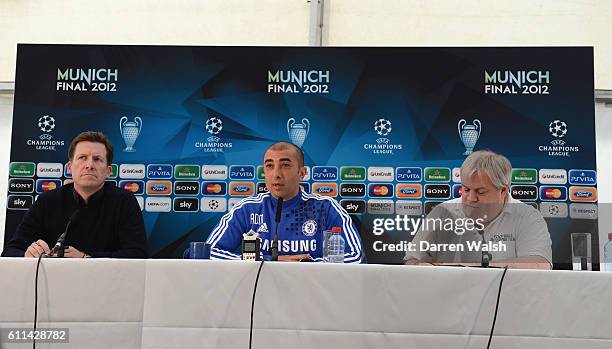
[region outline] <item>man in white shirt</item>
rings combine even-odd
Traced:
[[[404,259],[406,264],[433,265],[447,264],[480,265],[483,259],[492,259],[491,266],[495,266],[526,269],[550,269],[552,265],[552,244],[546,223],[538,210],[511,197],[509,191],[511,180],[512,165],[506,157],[490,151],[477,151],[467,157],[461,167],[462,194],[460,198],[447,201],[436,206],[429,214],[412,241],[413,249],[408,251]]]

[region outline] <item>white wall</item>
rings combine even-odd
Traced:
[[[603,256],[603,245],[608,241],[607,234],[612,232],[612,161],[610,161],[612,150],[612,137],[609,136],[612,129],[612,103],[596,103],[595,107],[596,119],[596,143],[598,179],[597,183],[599,200],[599,236],[600,256]]]
[[[308,45],[310,5],[306,0],[122,0],[54,0],[0,0],[0,81],[14,81],[16,43],[98,43],[121,44],[205,45]],[[532,46],[567,45],[595,46],[595,89],[612,89],[612,1],[608,0],[389,0],[380,1],[363,0],[325,0],[324,45],[385,46]]]
[[[326,12],[328,26],[324,33],[324,42],[328,45],[383,46],[594,46],[595,58],[595,89],[612,89],[612,1],[608,0],[405,0],[372,1],[368,0],[326,0],[329,6]]]
[[[162,0],[0,0],[0,81],[14,81],[16,49],[17,43],[66,43],[194,45],[308,45],[308,33],[310,6],[305,0]]]
[[[8,178],[8,166],[10,159],[10,144],[12,124],[13,98],[13,94],[4,94],[0,93],[0,140],[2,140],[0,146],[0,252],[3,248],[5,220],[6,216],[6,210]]]

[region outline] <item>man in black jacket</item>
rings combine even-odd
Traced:
[[[68,224],[68,232],[66,236],[64,257],[78,258],[89,257],[133,258],[147,258],[147,246],[145,229],[141,211],[136,199],[132,194],[105,181],[110,174],[113,155],[112,143],[102,133],[88,131],[80,134],[73,140],[69,148],[69,159],[68,168],[72,173],[73,183],[65,185],[58,189],[43,193],[36,201],[25,215],[12,238],[5,247],[2,256],[9,257],[39,257],[42,253],[50,253],[50,248],[64,231]]]

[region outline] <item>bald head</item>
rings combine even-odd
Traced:
[[[294,144],[289,142],[281,141],[282,142],[277,142],[271,145],[266,151],[266,153],[271,150],[276,151],[281,151],[290,150],[295,156],[297,163],[300,167],[304,167],[304,156],[303,151],[299,147]]]

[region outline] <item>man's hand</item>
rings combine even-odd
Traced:
[[[307,254],[300,254],[298,255],[283,255],[278,257],[278,261],[299,261],[303,259],[309,259],[311,255]]]
[[[46,254],[50,253],[50,249],[47,243],[40,239],[31,244],[27,249],[24,255],[24,257],[35,258],[37,258],[41,256],[41,254],[46,253]]]
[[[404,264],[409,265],[430,266],[432,266],[437,265],[434,263],[426,262],[419,260],[415,258],[411,258],[411,259],[406,260],[405,259]]]
[[[71,246],[69,246],[64,252],[64,257],[67,258],[83,258],[85,257],[85,253],[80,251],[77,249]]]

